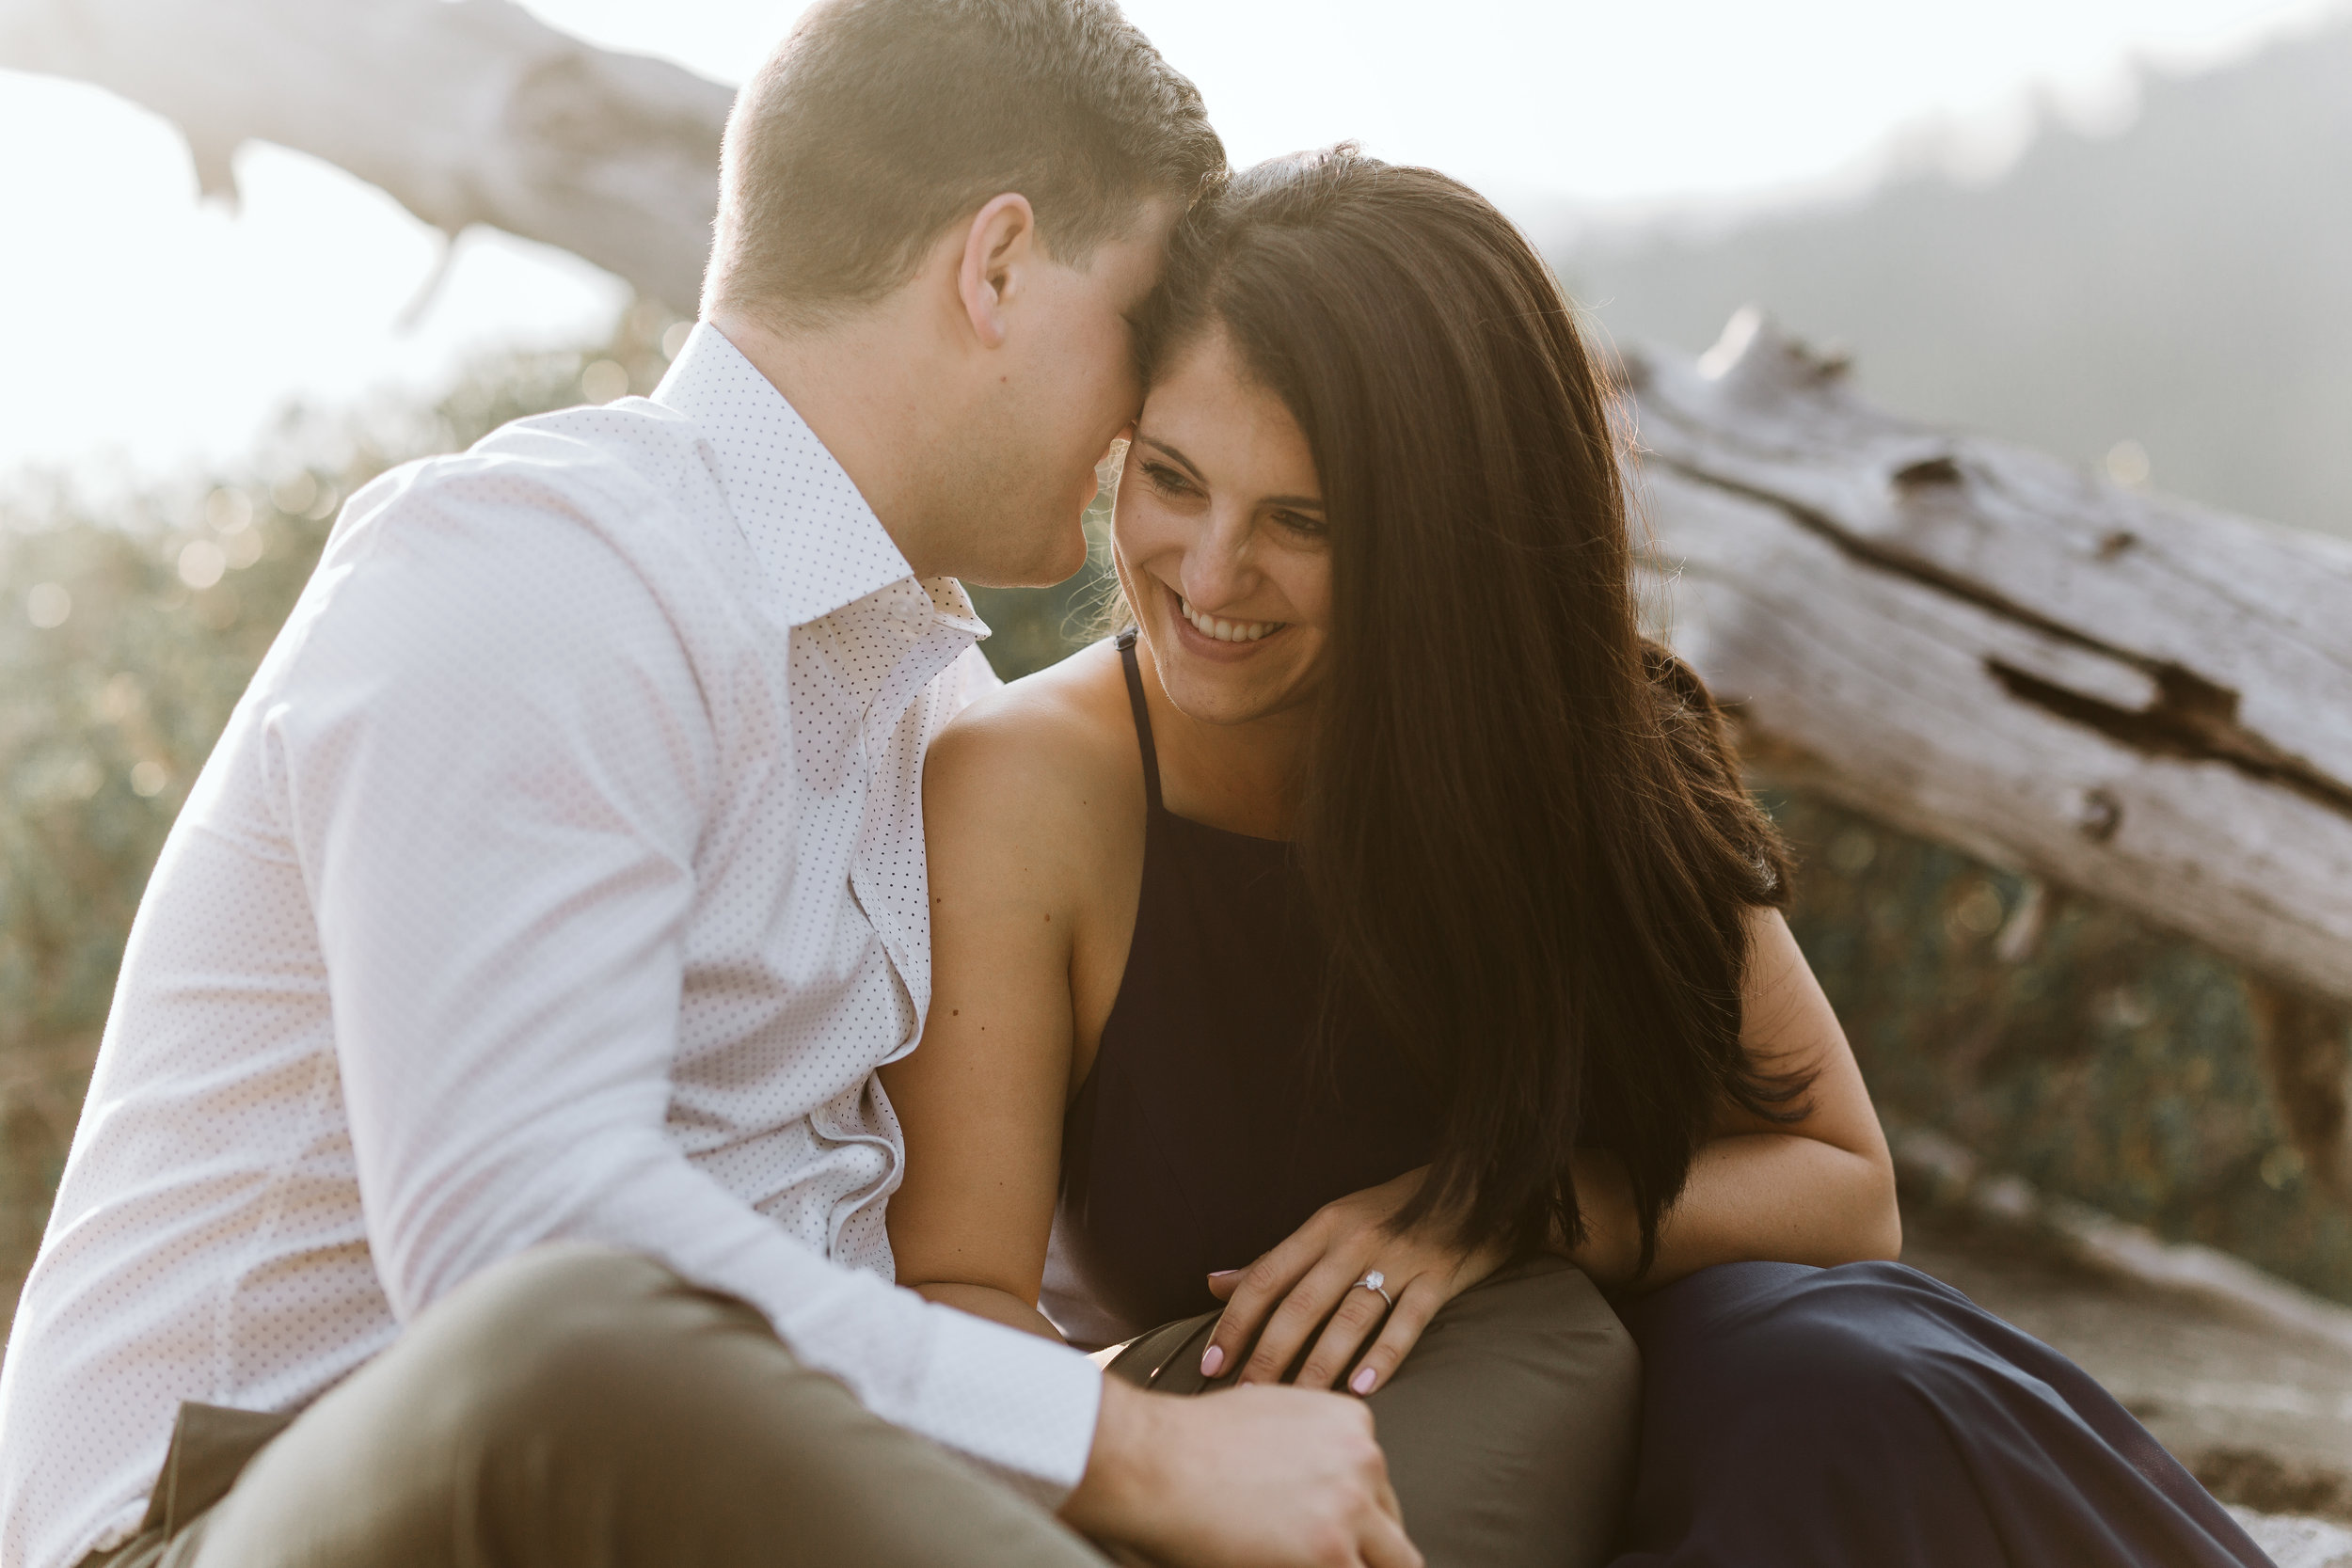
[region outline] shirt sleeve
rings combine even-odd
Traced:
[[[692,1164],[665,1131],[683,978],[682,933],[696,895],[695,855],[722,766],[705,685],[723,678],[726,599],[684,567],[663,566],[610,525],[614,507],[658,508],[657,493],[564,492],[554,482],[468,458],[440,472],[397,476],[355,505],[263,678],[267,767],[309,888],[327,966],[343,1089],[371,1251],[393,1309],[405,1322],[482,1267],[546,1239],[582,1239],[637,1251],[759,1308],[803,1362],[839,1377],[874,1414],[947,1445],[1049,1506],[1083,1474],[1101,1395],[1101,1373],[1076,1352],[948,1309],[816,1254]]]

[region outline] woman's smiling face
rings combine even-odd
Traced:
[[[1279,396],[1246,374],[1222,330],[1212,329],[1184,350],[1149,390],[1127,452],[1118,495],[1115,540],[1122,582],[1169,701],[1185,716],[1211,724],[1241,723],[1302,705],[1312,697],[1328,632],[1331,568],[1319,480],[1305,436]]]

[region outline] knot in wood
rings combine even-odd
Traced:
[[[1895,486],[1903,491],[1961,484],[1964,482],[1964,475],[1954,456],[1947,453],[1934,455],[1913,462],[1896,470],[1892,477]]]
[[[2120,827],[2123,814],[2122,804],[2111,792],[2103,787],[2095,787],[2085,792],[2077,814],[2076,824],[2083,835],[2096,843],[2105,843],[2111,840]]]

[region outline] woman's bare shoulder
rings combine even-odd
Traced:
[[[926,763],[926,814],[1016,835],[1033,845],[1094,825],[1116,827],[1129,815],[1140,821],[1143,788],[1140,760],[1119,652],[1105,641],[992,693],[965,709],[933,742]],[[1133,801],[1132,815],[1109,808]]]

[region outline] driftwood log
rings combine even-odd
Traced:
[[[734,90],[665,62],[599,49],[548,26],[510,0],[0,0],[0,67],[92,82],[165,117],[186,135],[203,190],[234,197],[231,153],[246,140],[262,139],[316,156],[380,187],[449,236],[480,223],[569,250],[620,276],[641,293],[690,313],[696,303],[716,206],[718,148]]]
[[[1816,790],[1893,825],[2115,904],[2242,961],[2262,979],[2255,1000],[2285,1121],[2321,1180],[2352,1196],[2340,1005],[2352,1002],[2352,544],[2267,526],[2122,488],[2028,450],[1905,421],[1867,405],[1846,385],[1841,361],[1819,357],[1744,310],[1705,357],[1629,354],[1624,373],[1635,395],[1645,572],[1661,628],[1738,714],[1746,752],[1771,777]]]

